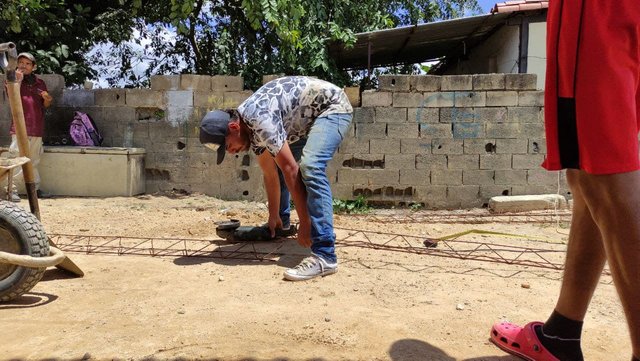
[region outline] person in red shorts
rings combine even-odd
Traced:
[[[548,170],[567,170],[567,180],[573,196],[572,220],[567,249],[564,275],[558,300],[553,312],[546,322],[532,322],[522,327],[506,322],[494,324],[490,336],[492,341],[503,350],[528,360],[583,360],[580,342],[583,321],[606,261],[607,262],[625,313],[630,335],[634,361],[640,360],[640,163],[638,141],[640,122],[640,2],[635,0],[601,1],[577,0],[551,0],[549,4],[547,23],[547,69],[545,99],[545,122],[548,154],[542,166]],[[625,356],[616,355],[611,358],[618,360]]]

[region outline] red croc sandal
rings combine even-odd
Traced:
[[[507,322],[500,322],[493,325],[490,336],[490,340],[498,347],[506,352],[530,361],[559,361],[559,359],[552,355],[542,344],[535,333],[534,326],[542,326],[543,322],[533,322],[529,323],[523,327]]]

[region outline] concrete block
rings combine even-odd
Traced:
[[[271,81],[285,76],[285,74],[283,73],[278,73],[280,74],[275,74],[263,75],[262,78],[262,83],[263,85]]]
[[[65,89],[62,93],[62,97],[59,102],[54,99],[55,104],[59,106],[63,106],[82,107],[91,106],[95,105],[94,90],[74,89]]]
[[[425,75],[412,75],[410,79],[410,83],[411,91],[424,92],[428,92],[439,91],[441,86],[441,76]]]
[[[422,107],[433,108],[450,107],[454,107],[455,92],[437,92],[435,93],[424,93],[424,99]]]
[[[431,171],[427,170],[402,169],[399,171],[400,177],[400,181],[399,181],[401,185],[409,185],[424,186],[430,184],[430,172]]]
[[[527,154],[528,150],[528,139],[497,139],[495,144],[496,146],[496,154]]]
[[[544,139],[529,139],[528,142],[528,153],[531,154],[545,154],[547,153],[546,142]]]
[[[415,187],[414,200],[422,202],[425,204],[425,208],[430,209],[439,209],[443,208],[447,206],[447,202],[446,198],[447,192],[447,187],[438,185],[439,186],[430,185],[432,186],[420,187],[422,186]]]
[[[224,108],[224,93],[218,92],[210,92],[193,91],[193,107],[201,107],[210,110],[219,109]]]
[[[486,106],[486,92],[476,92],[478,91],[470,92],[464,92],[456,91],[454,94],[454,107],[482,107]]]
[[[150,80],[151,84],[151,89],[156,91],[173,90],[180,90],[180,75],[153,75]]]
[[[96,122],[105,122],[118,124],[122,123],[127,124],[127,123],[136,121],[136,112],[135,108],[131,107],[123,106],[103,106],[99,107],[92,107],[90,115]]]
[[[236,108],[254,93],[251,91],[241,91],[239,92],[225,92],[224,97],[223,108]]]
[[[453,139],[478,138],[485,138],[484,125],[479,123],[453,123]]]
[[[410,138],[418,138],[420,133],[419,132],[419,125],[410,123],[408,124],[398,124],[389,123],[387,126],[387,136],[391,138],[403,139]]]
[[[354,108],[353,117],[353,123],[374,123],[375,118],[376,114],[376,108],[370,107],[363,107],[359,108]],[[385,109],[384,107],[379,109]]]
[[[489,209],[495,213],[516,212],[522,212],[538,210],[553,209],[562,209],[566,208],[566,200],[563,196],[556,194],[544,194],[542,195],[532,195],[510,196],[502,196],[492,197],[489,202]]]
[[[416,169],[416,155],[410,154],[399,154],[397,155],[389,154],[384,156],[385,162],[385,169],[397,170],[402,169]]]
[[[453,205],[458,204],[462,208],[473,208],[478,207],[482,205],[482,201],[479,196],[479,186],[475,185],[465,185],[455,186],[447,185],[447,200],[449,204]]]
[[[378,88],[383,91],[402,92],[410,92],[410,83],[411,75],[380,75],[378,78],[379,84]]]
[[[360,88],[359,86],[354,86],[350,87],[344,87],[343,90],[347,96],[349,100],[352,107],[360,107],[361,103]]]
[[[65,86],[65,79],[62,75],[56,74],[44,74],[40,75],[36,75],[44,81],[48,92],[54,99],[52,106],[55,106],[60,103]],[[4,78],[2,78],[0,83],[4,84]]]
[[[126,104],[125,99],[125,89],[95,89],[94,92],[95,105],[100,106],[123,106]]]
[[[421,93],[411,93],[393,92],[393,107],[402,108],[413,108],[422,107],[424,100],[424,95]]]
[[[372,90],[367,90],[362,93],[362,107],[391,107],[393,100],[393,93],[389,92],[378,91]]]
[[[539,107],[509,107],[507,120],[510,122],[529,123],[533,123],[542,121],[543,117],[543,108]]]
[[[500,107],[509,106],[518,106],[518,91],[486,91],[486,106],[490,107],[497,106],[502,106]]]
[[[356,138],[361,139],[377,139],[386,137],[386,130],[387,124],[381,123],[375,123],[371,124],[367,123],[355,123],[355,134]]]
[[[447,155],[447,169],[459,169],[470,170],[479,169],[479,155],[457,154],[453,154],[451,155]]]
[[[164,91],[165,97],[165,103],[167,107],[193,107],[194,103],[194,92],[190,90],[184,90],[180,91]]]
[[[495,153],[496,145],[496,139],[487,139],[489,138],[479,139],[468,138],[464,139],[463,146],[463,150],[464,154],[488,154]]]
[[[537,84],[537,78],[536,74],[505,74],[505,90],[536,90]]]
[[[472,75],[449,75],[441,77],[441,91],[456,91],[473,90],[473,81]]]
[[[429,154],[417,154],[416,157],[416,169],[427,169],[432,170],[436,169],[445,170],[447,169],[447,160],[446,155],[442,154],[437,155]]]
[[[384,154],[355,153],[351,154],[346,154],[342,155],[343,158],[342,167],[357,169],[384,169]]]
[[[480,190],[479,195],[483,202],[483,206],[488,206],[488,202],[491,197],[500,196],[506,196],[510,195],[512,191],[511,192],[512,187],[508,186],[496,185],[480,185]]]
[[[531,106],[540,107],[544,106],[544,91],[519,91],[518,94],[518,106]]]
[[[505,74],[474,74],[472,80],[473,90],[505,90]]]
[[[380,154],[401,154],[401,140],[397,139],[370,139],[370,149],[374,151],[375,153]]]
[[[544,126],[542,121],[538,121],[540,122],[519,124],[521,130],[520,132],[522,137],[537,139],[545,137],[545,131]]]
[[[474,108],[473,111],[474,117],[474,121],[478,123],[490,123],[488,122],[499,123],[506,122],[508,113],[507,108],[503,107],[488,107],[486,108]]]
[[[211,76],[207,75],[186,74],[182,74],[180,77],[180,90],[208,91],[212,91],[211,84]]]
[[[217,75],[215,76],[211,76],[210,81],[211,90],[214,91],[227,92],[231,91],[236,92],[234,91],[240,92],[244,90],[244,84],[242,76],[231,76]]]
[[[380,107],[375,109],[375,123],[407,123],[407,108],[396,108]],[[416,123],[412,123],[413,126],[414,124],[417,132],[418,127]]]
[[[440,116],[438,108],[411,108],[407,109],[407,119],[408,122],[425,123],[438,123]]]
[[[474,122],[475,118],[474,108],[457,107],[452,108],[440,108],[440,122],[443,123],[473,122]]]
[[[337,183],[331,185],[331,190],[333,198],[347,200],[353,199],[353,185],[349,184],[341,184]]]
[[[544,155],[540,154],[513,154],[513,169],[539,169],[544,159]]]
[[[431,149],[432,145],[430,140],[416,139],[400,139],[400,152],[404,154],[431,154]]]
[[[463,154],[463,140],[455,139],[434,139],[431,141],[432,145],[432,154],[448,154],[446,155],[455,154]]]
[[[480,155],[480,169],[489,170],[510,170],[512,167],[512,155],[503,155],[491,154],[489,155]]]
[[[431,169],[431,184],[436,185],[462,185],[462,170],[437,169]]]
[[[171,106],[166,108],[165,116],[166,120],[169,124],[177,126],[186,123],[193,118],[193,107],[181,107]]]
[[[495,185],[523,185],[527,184],[527,174],[525,170],[495,170]]]
[[[452,128],[451,124],[442,124],[421,123],[419,126],[420,134],[420,138],[432,139],[433,138],[452,138],[453,136]]]
[[[161,91],[156,91],[149,89],[126,89],[125,93],[125,97],[126,105],[132,107],[162,108],[165,106],[164,101],[164,93]]]
[[[469,170],[463,169],[463,185],[482,185],[484,186],[489,185],[494,185],[495,181],[495,171],[491,170]]]
[[[339,152],[343,154],[362,153],[367,154],[370,150],[370,145],[368,140],[361,140],[354,137],[349,137],[345,139],[342,142],[339,147]]]
[[[515,123],[486,123],[485,126],[486,138],[494,138],[498,139],[503,138],[519,138],[520,136],[521,128],[519,124]]]
[[[563,183],[562,172],[556,171],[548,171],[544,169],[529,169],[531,170],[526,170],[527,174],[527,184],[532,185],[557,185]]]

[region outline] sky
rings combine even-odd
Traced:
[[[483,11],[483,13],[489,13],[492,7],[498,2],[503,2],[503,0],[476,0]]]

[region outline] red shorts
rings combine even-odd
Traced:
[[[550,171],[567,168],[580,169],[592,174],[608,174],[629,172],[640,169],[638,134],[640,127],[640,0],[593,1],[587,0],[555,0],[549,2],[547,21],[547,67],[545,97],[545,124],[548,154],[542,166]]]

